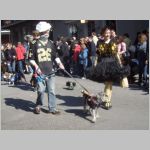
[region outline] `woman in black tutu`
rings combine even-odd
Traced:
[[[95,76],[98,81],[104,81],[105,86],[104,91],[104,100],[103,107],[106,109],[108,109],[112,107],[111,102],[112,88],[112,84],[114,81],[118,81],[122,79],[124,77],[128,75],[129,71],[127,68],[122,66],[117,56],[118,52],[117,45],[115,40],[111,39],[111,32],[109,28],[108,27],[104,27],[102,30],[101,34],[103,35],[104,39],[99,41],[97,45],[97,49],[98,61],[94,71]]]

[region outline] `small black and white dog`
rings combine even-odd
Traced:
[[[66,85],[70,90],[73,90],[76,85],[76,83],[74,82],[68,81],[67,80]]]
[[[84,112],[88,112],[89,111],[93,118],[92,117],[92,122],[96,122],[96,119],[99,118],[98,109],[101,105],[102,101],[103,102],[101,97],[100,95],[96,95],[88,94],[90,93],[84,90],[81,91],[81,92],[83,95],[84,105],[84,109],[83,107],[84,111]],[[88,107],[90,108],[87,108]]]

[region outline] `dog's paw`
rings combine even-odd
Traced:
[[[93,118],[92,121],[94,124],[96,122],[96,118]]]
[[[90,107],[89,112],[93,117],[93,111]]]
[[[96,118],[100,118],[100,116],[97,112],[96,117]]]

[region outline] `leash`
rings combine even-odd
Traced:
[[[77,83],[78,83],[78,85],[84,89],[84,90],[88,92],[88,90],[81,84],[71,75],[68,71],[64,69],[63,71],[70,77]]]
[[[61,69],[59,68],[55,69],[57,70],[51,72],[51,73],[47,75],[41,74],[40,76],[39,74],[37,78],[38,82],[42,82],[48,79],[49,78],[59,70]]]

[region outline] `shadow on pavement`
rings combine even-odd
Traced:
[[[130,84],[129,86],[130,90],[141,90],[145,92],[147,92],[148,95],[149,93],[149,89],[145,88],[144,86],[140,86],[137,84]]]
[[[64,87],[63,89],[71,91],[74,90],[69,88],[69,87]]]
[[[72,106],[83,106],[83,102],[82,97],[66,96],[58,95],[56,95],[56,98],[64,101],[64,102],[66,102],[59,105]]]
[[[1,81],[1,85],[8,85],[8,83],[4,82],[6,83],[2,82]]]
[[[16,108],[14,109],[19,109],[29,112],[33,112],[35,105],[33,102],[26,100],[19,99],[9,98],[5,98],[5,104],[9,106]]]
[[[9,87],[18,88],[22,90],[31,91],[33,91],[33,89],[29,83],[18,83],[14,85],[9,85]]]
[[[83,101],[82,97],[67,96],[57,95],[56,94],[56,98],[59,99],[63,100],[65,103],[58,104],[61,105],[68,106],[75,107],[73,106],[78,107],[83,107],[84,102]],[[92,118],[93,117],[89,114],[83,112],[83,109],[66,109],[68,110],[64,110],[68,113],[72,113],[82,118],[91,122],[93,122],[88,118],[86,117],[89,116]]]
[[[90,116],[91,120],[92,118],[92,116],[90,114],[84,113],[82,109],[67,109],[69,110],[64,110],[68,113],[72,113],[84,119],[89,121],[89,122],[93,123],[92,120],[91,121],[90,119],[86,117]]]

